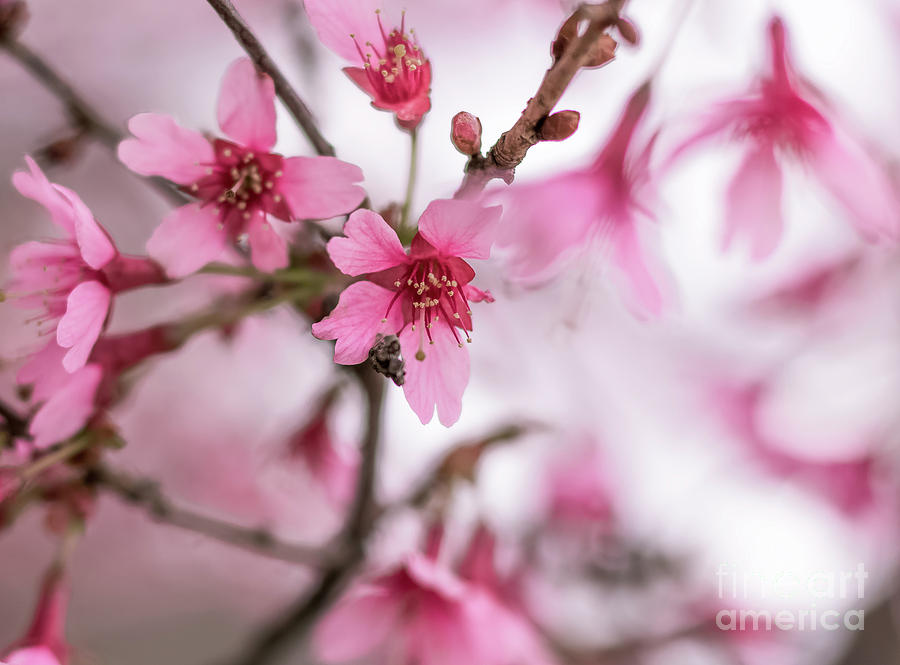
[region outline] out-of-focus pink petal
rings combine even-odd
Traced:
[[[366,42],[379,43],[383,42],[376,19],[376,9],[380,9],[380,2],[376,0],[342,0],[338,3],[331,0],[303,0],[311,23],[315,29],[321,42],[338,55],[350,61],[361,62],[361,58],[354,41],[364,46]]]
[[[769,256],[777,246],[782,235],[783,219],[781,207],[782,197],[782,174],[771,144],[754,144],[739,167],[728,188],[726,202],[726,217],[722,245],[725,250],[737,236],[745,237],[750,246],[751,255],[754,260],[761,260]]]
[[[9,665],[60,665],[59,661],[50,649],[46,647],[40,646],[21,649],[15,651],[8,656],[5,662]]]
[[[815,174],[829,191],[849,213],[851,222],[865,238],[871,241],[882,239],[896,240],[900,234],[900,202],[884,169],[860,146],[835,132],[819,134],[810,147],[813,151],[807,158]]]
[[[32,399],[37,402],[45,401],[70,379],[70,375],[63,366],[62,361],[67,351],[53,339],[44,348],[32,355],[26,364],[21,367],[16,376],[16,382],[20,385],[33,385]]]
[[[364,280],[350,285],[341,294],[338,305],[326,318],[312,325],[313,335],[320,339],[336,339],[334,361],[340,364],[356,364],[365,360],[379,333],[384,334],[395,334],[403,324],[402,313],[399,307],[392,307],[390,313],[387,311],[393,297],[393,292]]]
[[[498,206],[485,207],[472,201],[448,199],[439,199],[431,202],[420,217],[418,229],[420,234],[443,255],[477,259],[489,259],[502,209]]]
[[[495,301],[495,298],[489,290],[482,290],[467,283],[463,288],[466,298],[470,302],[486,302],[491,303]]]
[[[433,344],[429,344],[421,324],[413,331],[411,326],[407,326],[400,335],[401,350],[406,363],[406,378],[403,388],[406,399],[423,424],[427,424],[432,419],[436,406],[440,423],[448,427],[454,424],[459,418],[462,406],[461,399],[469,378],[469,357],[467,349],[460,347],[447,326],[441,321],[431,329]],[[416,353],[420,348],[425,352],[425,360],[416,360]]]
[[[497,244],[509,248],[508,268],[512,279],[530,281],[542,279],[558,268],[561,261],[580,245],[586,242],[593,222],[597,218],[601,195],[595,180],[582,172],[575,172],[533,184],[514,185],[503,195],[504,213]]]
[[[217,120],[222,131],[239,143],[256,150],[267,152],[276,144],[276,120],[274,83],[269,76],[258,73],[250,58],[243,57],[233,62],[226,71],[222,81],[217,110]]]
[[[614,261],[625,279],[627,291],[626,302],[635,313],[657,317],[661,315],[664,308],[664,300],[656,278],[648,266],[648,260],[643,249],[638,235],[637,220],[631,220],[617,226],[612,236]]]
[[[193,203],[178,208],[170,213],[156,229],[147,244],[147,252],[165,268],[167,275],[174,278],[182,277],[192,273],[221,254],[227,244],[227,235],[214,208]]]
[[[385,588],[368,585],[353,591],[332,610],[322,621],[314,636],[314,646],[318,660],[327,663],[340,663],[355,660],[367,654],[383,643],[400,618],[403,600]]]
[[[262,213],[255,215],[249,226],[249,240],[252,262],[255,267],[264,272],[270,272],[287,266],[289,261],[286,241],[266,219]]]
[[[65,369],[71,373],[84,366],[101,332],[109,311],[111,294],[105,286],[95,281],[88,281],[80,284],[69,294],[66,312],[57,326],[57,342],[61,347],[69,349],[62,362]]]
[[[66,439],[79,431],[86,424],[93,413],[95,396],[103,375],[102,368],[96,364],[89,364],[72,374],[67,382],[47,400],[34,416],[29,429],[35,447],[42,448]]]
[[[84,261],[92,268],[99,270],[112,260],[118,253],[108,234],[98,223],[89,209],[75,192],[60,186],[55,186],[56,190],[70,203],[72,209],[74,226],[74,235]]]
[[[207,165],[215,161],[213,146],[201,133],[180,127],[169,115],[145,113],[136,115],[129,120],[128,129],[135,136],[119,143],[118,158],[131,170],[142,175],[159,175],[182,185],[188,185],[205,176]]]
[[[386,223],[382,217],[373,211],[361,209],[351,214],[343,229],[344,237],[335,237],[328,242],[327,251],[334,265],[345,274],[353,276],[381,271],[407,262],[407,256],[395,231]]]
[[[278,190],[284,198],[296,219],[324,219],[347,213],[355,209],[365,197],[365,190],[357,184],[363,180],[363,174],[359,167],[332,157],[293,157],[284,160],[283,174],[278,183]]]
[[[37,164],[30,156],[26,155],[25,160],[31,173],[18,171],[13,174],[12,183],[19,193],[35,201],[46,208],[50,212],[53,222],[60,227],[72,238],[75,233],[75,226],[72,208],[70,204],[50,182]]]

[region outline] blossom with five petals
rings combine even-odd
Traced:
[[[330,240],[326,249],[334,264],[348,276],[366,275],[366,279],[352,284],[342,292],[338,305],[328,317],[313,325],[313,334],[320,339],[336,339],[335,361],[340,364],[355,364],[364,361],[379,335],[399,335],[402,355],[406,360],[406,377],[403,387],[406,398],[423,423],[430,422],[436,406],[440,422],[448,427],[458,420],[461,410],[461,398],[469,377],[469,359],[461,340],[471,341],[472,321],[470,303],[493,298],[470,284],[476,273],[464,259],[485,259],[489,257],[500,210],[497,206],[485,208],[473,202],[457,200],[434,200],[423,213],[409,253],[405,251],[395,231],[377,214],[368,210],[358,210],[351,215],[344,228],[345,237]]]
[[[285,157],[271,151],[276,141],[275,87],[270,77],[258,73],[249,59],[241,58],[230,65],[223,79],[217,110],[218,125],[231,140],[204,137],[201,133],[180,127],[170,116],[150,113],[140,114],[129,120],[129,129],[135,137],[121,142],[118,151],[119,159],[138,174],[162,176],[180,185],[184,191],[199,200],[174,210],[156,230],[147,245],[148,252],[163,265],[170,276],[179,277],[195,271],[221,254],[229,241],[236,241],[247,234],[254,266],[268,272],[288,265],[287,243],[271,218],[284,221],[330,218],[353,210],[364,199],[364,190],[357,184],[363,177],[359,167],[332,157]]]

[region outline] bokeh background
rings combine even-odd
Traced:
[[[609,286],[602,254],[588,253],[554,282],[528,290],[505,281],[501,260],[479,264],[479,286],[491,288],[498,300],[477,310],[470,382],[456,426],[421,425],[398,390],[389,390],[379,492],[384,499],[400,496],[451,446],[508,423],[539,422],[545,426],[484,456],[475,485],[460,485],[450,500],[448,539],[462,541],[479,520],[496,530],[502,562],[534,555],[544,570],[525,586],[538,621],[573,648],[586,651],[624,644],[640,645],[607,662],[801,664],[900,662],[894,608],[898,554],[897,436],[900,419],[900,255],[897,248],[865,246],[814,181],[799,169],[786,182],[786,240],[765,264],[719,248],[724,189],[740,155],[727,143],[680,162],[659,179],[658,250],[671,274],[677,302],[659,321],[636,320]],[[248,319],[229,340],[211,332],[136,373],[134,391],[112,414],[128,446],[114,457],[119,466],[160,480],[167,494],[215,515],[269,527],[288,538],[316,543],[334,530],[341,514],[286,452],[286,443],[332,376],[331,345],[312,339],[306,322],[286,311]],[[571,140],[535,146],[516,175],[527,182],[588,162],[602,144],[628,96],[659,63],[650,125],[662,127],[661,152],[713,100],[745,90],[765,62],[765,26],[773,12],[783,16],[791,35],[797,66],[890,170],[900,155],[900,5],[894,1],[695,0],[685,15],[683,0],[632,0],[627,9],[643,38],[638,48],[621,46],[612,64],[579,75],[559,106],[581,111],[581,125]],[[223,662],[302,591],[309,573],[151,522],[142,512],[103,497],[73,560],[69,637],[78,663],[145,665]],[[30,2],[31,19],[22,36],[118,126],[142,110],[172,113],[183,125],[215,130],[215,101],[222,72],[242,52],[207,4],[199,0]],[[549,43],[566,13],[554,0],[407,0],[407,17],[433,65],[433,108],[420,129],[422,167],[414,207],[453,193],[465,162],[448,140],[450,117],[462,109],[480,116],[487,145],[512,124],[549,65]],[[308,102],[341,158],[361,165],[375,206],[402,199],[407,173],[407,138],[338,71],[343,63],[318,43],[298,0],[245,0],[235,3]],[[0,56],[0,271],[15,244],[53,234],[42,210],[13,191],[8,179],[29,154],[66,133],[61,105],[4,53]],[[50,178],[79,192],[123,251],[138,253],[169,206],[100,144],[87,142],[70,161],[49,171]],[[0,535],[0,645],[14,640],[28,624],[38,580],[53,551],[36,509]],[[751,635],[699,630],[718,607],[866,609],[866,631],[770,631]],[[820,598],[806,590],[785,600],[752,589],[738,599],[718,598],[717,568],[764,577],[854,570],[861,562],[869,574],[863,599]],[[129,295],[118,301],[110,329],[121,332],[193,311],[222,289],[221,281],[199,276],[181,285]],[[594,523],[560,528],[548,507],[554,472],[574,458],[606,507]],[[12,400],[14,370],[36,341],[23,311],[0,304],[0,394]],[[376,533],[372,560],[386,564],[416,544],[422,526],[415,514],[399,514]],[[816,270],[846,265],[815,303],[772,297]],[[362,398],[350,389],[341,399],[332,423],[343,441],[356,441]],[[311,155],[309,146],[279,107],[279,151]],[[740,417],[750,404],[756,419],[752,437]]]

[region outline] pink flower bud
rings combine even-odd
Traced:
[[[539,131],[540,139],[546,141],[560,141],[565,139],[572,135],[577,129],[580,121],[580,113],[573,110],[565,110],[553,114],[547,117],[541,125]]]
[[[481,141],[482,127],[480,119],[465,111],[461,111],[454,116],[451,122],[451,140],[455,148],[464,155],[474,155],[480,153],[481,149]]]

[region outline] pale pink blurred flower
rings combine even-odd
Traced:
[[[755,298],[750,304],[750,311],[763,315],[806,316],[814,313],[848,295],[848,286],[863,268],[863,256],[857,252],[837,259],[831,259],[803,269],[791,278],[762,296]]]
[[[310,20],[323,44],[340,56],[360,66],[347,67],[343,70],[351,80],[372,98],[372,105],[376,108],[395,113],[398,125],[408,130],[414,130],[430,107],[431,66],[412,34],[412,30],[407,33],[405,25],[405,13],[401,15],[401,25],[386,32],[377,0],[353,0],[341,2],[326,0],[305,0],[305,6]]]
[[[24,637],[8,649],[4,661],[10,665],[67,665],[69,648],[65,638],[65,624],[69,593],[63,572],[55,565],[47,574],[43,581],[37,607],[31,624]]]
[[[258,74],[251,60],[242,57],[230,65],[223,78],[217,112],[220,129],[233,140],[209,139],[200,133],[180,127],[170,116],[150,113],[135,115],[128,124],[135,138],[124,140],[117,149],[120,160],[138,174],[162,176],[182,186],[183,190],[199,200],[176,209],[163,220],[147,244],[148,252],[165,266],[168,275],[181,278],[220,256],[228,244],[247,233],[254,266],[268,272],[288,265],[287,243],[270,221],[270,217],[285,221],[329,218],[351,211],[364,199],[364,190],[356,184],[363,179],[360,168],[332,157],[285,157],[271,151],[276,141],[275,87],[270,77]]]
[[[529,665],[547,662],[541,649],[536,650],[534,636],[525,621],[499,603],[488,593],[466,583],[433,559],[414,553],[396,570],[354,587],[323,620],[313,642],[319,659],[327,663],[347,662],[374,653],[380,653],[399,665],[452,665],[456,663],[477,663],[481,665]]]
[[[643,198],[650,180],[649,163],[653,139],[639,149],[633,147],[633,140],[650,100],[650,84],[646,83],[632,95],[617,126],[591,166],[532,183],[515,184],[501,195],[504,205],[504,219],[497,245],[509,248],[508,272],[515,281],[534,282],[554,277],[569,265],[569,260],[595,239],[610,247],[613,264],[623,278],[626,302],[634,311],[655,316],[661,314],[665,303],[659,284],[661,277],[659,268],[651,264],[641,240],[642,225],[653,217]]]
[[[845,210],[856,229],[867,240],[898,239],[898,201],[885,170],[824,113],[825,104],[814,105],[818,94],[798,76],[791,61],[785,27],[780,18],[774,17],[769,24],[770,72],[748,96],[722,102],[706,119],[704,125],[675,151],[675,157],[698,143],[726,132],[747,145],[744,158],[728,187],[723,245],[726,250],[734,238],[741,237],[749,244],[752,258],[760,260],[770,255],[778,245],[783,232],[783,167],[791,161],[807,167]]]
[[[51,183],[32,159],[25,156],[30,172],[15,172],[12,183],[20,193],[44,206],[50,213],[52,220],[66,233],[67,239],[58,241],[33,241],[20,245],[13,250],[10,259],[12,278],[9,289],[18,306],[44,310],[34,320],[48,325],[41,334],[55,334],[56,344],[67,350],[60,360],[67,372],[75,372],[84,366],[108,318],[113,295],[123,291],[164,281],[164,276],[156,264],[143,258],[120,255],[106,232],[96,221],[88,208],[76,194],[67,188]]]
[[[790,454],[785,447],[765,433],[760,425],[760,410],[770,388],[769,382],[764,379],[740,384],[721,382],[712,387],[711,395],[719,416],[763,468],[775,477],[791,479],[824,498],[848,516],[857,515],[873,505],[875,498],[874,480],[875,460],[869,452],[847,460],[822,460],[806,459]]]
[[[351,215],[344,228],[345,237],[330,239],[327,249],[334,264],[344,273],[352,276],[367,275],[365,280],[356,282],[345,289],[335,310],[323,320],[313,325],[313,334],[320,339],[336,339],[335,363],[356,364],[365,360],[378,335],[398,334],[406,365],[406,376],[403,389],[408,402],[423,424],[430,421],[436,406],[440,423],[450,427],[461,414],[461,399],[469,377],[469,358],[461,340],[471,341],[472,322],[470,303],[493,299],[489,294],[469,285],[476,273],[464,259],[488,259],[500,211],[499,207],[483,207],[473,202],[457,200],[434,200],[423,213],[408,255],[395,232],[378,214],[368,210],[358,210]]]
[[[330,500],[338,504],[346,503],[352,496],[356,480],[359,461],[358,451],[338,444],[335,440],[329,421],[330,408],[333,403],[333,395],[328,395],[315,411],[309,421],[292,435],[288,443],[289,456],[303,461],[311,474],[322,487]]]
[[[551,466],[546,481],[547,509],[551,520],[566,522],[588,522],[605,523],[614,519],[614,494],[604,473],[604,460],[598,445],[591,441],[580,445],[576,450],[554,462]]]

